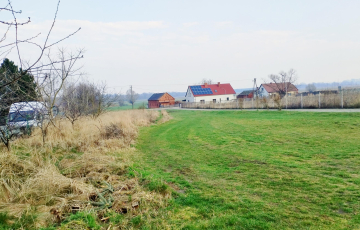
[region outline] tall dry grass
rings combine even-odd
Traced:
[[[135,150],[129,148],[135,141],[138,135],[138,128],[142,126],[148,126],[156,122],[160,115],[158,111],[136,110],[131,111],[111,112],[102,115],[96,120],[84,117],[72,126],[70,122],[64,119],[56,120],[56,127],[50,127],[47,134],[45,144],[43,144],[40,130],[35,130],[31,136],[17,139],[12,144],[10,153],[1,145],[0,162],[0,212],[8,212],[11,216],[20,217],[23,213],[34,212],[39,214],[37,221],[37,226],[44,226],[57,222],[61,222],[68,214],[82,210],[92,210],[96,208],[92,204],[102,202],[98,195],[107,186],[111,186],[112,206],[107,207],[118,213],[130,212],[136,215],[147,208],[139,209],[139,205],[150,204],[156,208],[164,204],[166,197],[160,194],[144,190],[137,178],[129,178],[124,175],[132,163],[130,159]],[[171,119],[164,112],[161,119]]]

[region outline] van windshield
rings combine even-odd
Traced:
[[[16,111],[18,112],[13,112],[9,114],[9,118],[10,122],[21,122],[25,121],[34,120],[35,116],[35,111]]]

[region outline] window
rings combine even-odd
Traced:
[[[213,103],[216,103],[216,99],[213,99]]]
[[[227,101],[229,101],[229,97],[227,97]]]
[[[205,100],[200,100],[200,103],[204,104],[205,102]]]
[[[188,101],[189,103],[189,100]]]
[[[214,91],[217,92],[217,90]]]
[[[14,112],[10,113],[10,122],[22,122],[32,120],[35,118],[35,111],[16,111],[18,112]]]

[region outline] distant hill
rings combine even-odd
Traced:
[[[356,87],[360,86],[360,79],[353,79],[349,80],[345,80],[341,82],[337,82],[325,83],[323,82],[313,83],[316,87],[318,89],[337,89],[339,85],[340,86],[343,88],[346,87]],[[299,83],[301,84],[296,85],[299,90],[305,90],[305,89],[308,84],[304,83]]]
[[[186,92],[168,92],[169,94],[175,98],[180,98],[185,97]],[[150,98],[153,93],[148,92],[146,93],[139,94],[139,98],[137,99],[142,100],[148,100],[148,98]]]

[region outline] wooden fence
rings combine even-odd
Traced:
[[[298,109],[305,108],[303,109],[315,108],[360,108],[360,92],[356,90],[352,91],[350,90],[348,91],[341,91],[337,93],[325,94],[308,95],[304,96],[300,94],[296,96],[285,97],[280,100],[275,100],[272,98],[241,99],[228,102],[220,103],[207,102],[203,103],[181,103],[181,108],[214,109],[279,109],[280,106],[283,109]]]

